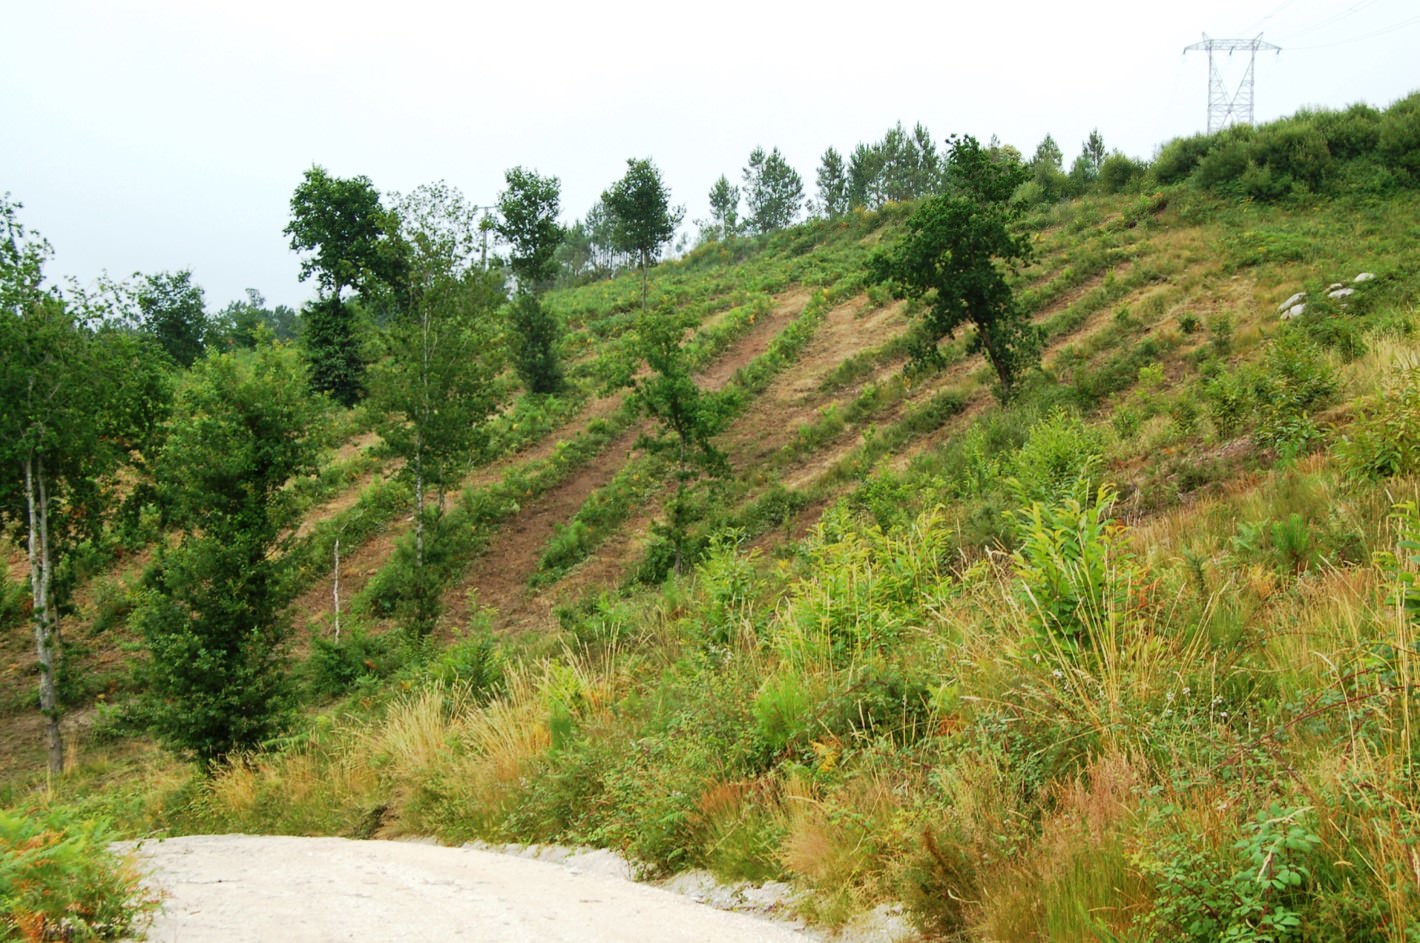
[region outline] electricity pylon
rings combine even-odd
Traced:
[[[1209,60],[1208,133],[1220,130],[1231,123],[1253,124],[1254,72],[1256,52],[1260,49],[1281,52],[1281,47],[1262,41],[1261,34],[1251,39],[1213,39],[1205,33],[1202,41],[1185,47],[1184,53],[1191,51],[1207,51]],[[1236,89],[1230,94],[1214,56],[1214,52],[1232,52],[1247,51],[1249,55],[1245,74]]]

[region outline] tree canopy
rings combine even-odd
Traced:
[[[802,178],[786,161],[777,147],[767,153],[760,147],[756,147],[751,153],[743,173],[744,193],[748,211],[747,223],[755,232],[770,232],[787,227],[795,221],[803,203]]]
[[[209,324],[203,290],[192,281],[190,270],[152,274],[144,277],[136,292],[136,302],[140,315],[142,329],[153,336],[178,365],[188,367],[200,356],[205,348]]]
[[[301,261],[301,281],[314,276],[321,291],[339,301],[345,288],[364,290],[373,283],[389,280],[398,264],[398,255],[389,251],[387,236],[390,230],[388,215],[380,200],[380,195],[368,177],[360,176],[346,179],[330,176],[324,168],[317,165],[306,171],[290,202],[291,219],[284,231],[289,237],[292,250],[306,254]]]
[[[560,209],[560,181],[554,176],[545,177],[521,167],[515,167],[505,172],[506,189],[499,194],[498,215],[494,228],[499,238],[511,248],[509,266],[519,283],[519,291],[539,292],[555,275],[556,253],[564,238],[564,231],[558,220]]]
[[[1010,229],[1019,212],[1009,200],[1028,172],[1015,161],[998,160],[969,135],[949,140],[947,167],[948,192],[924,200],[907,220],[905,233],[896,244],[875,254],[870,261],[870,278],[888,286],[895,296],[925,301],[926,305],[912,354],[915,364],[939,364],[938,343],[967,321],[977,328],[970,349],[985,353],[997,375],[999,395],[1008,399],[1021,373],[1039,360],[1039,332],[1019,310],[1006,279],[1007,269],[1030,257],[1029,238]]]
[[[659,170],[650,159],[628,159],[627,173],[602,195],[611,227],[611,237],[615,248],[634,257],[642,275],[644,308],[645,304],[645,272],[656,261],[665,245],[671,241],[684,215],[684,208],[671,206],[669,190],[662,181]]]

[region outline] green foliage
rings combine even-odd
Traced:
[[[842,156],[834,147],[828,147],[822,156],[816,179],[818,190],[818,199],[820,211],[830,220],[838,219],[849,211],[850,206],[847,174]]]
[[[158,571],[135,616],[151,655],[143,671],[147,683],[145,714],[158,737],[176,751],[209,764],[256,745],[285,726],[288,685],[282,670],[281,647],[287,634],[285,573],[288,563],[272,554],[290,521],[289,479],[308,470],[314,457],[312,433],[318,406],[305,390],[304,375],[291,350],[273,347],[206,358],[194,367],[179,390],[158,468],[158,479],[178,525],[187,530],[178,544],[160,554]]]
[[[1086,480],[1081,479],[1069,496],[1034,501],[1014,513],[1019,546],[1012,556],[1030,623],[1045,651],[1082,656],[1106,644],[1105,627],[1125,610],[1129,588],[1128,557],[1122,546],[1122,528],[1110,514],[1117,494],[1104,484],[1092,495]]]
[[[1311,417],[1315,411],[1331,403],[1339,390],[1339,382],[1334,369],[1323,351],[1300,331],[1284,330],[1269,345],[1265,353],[1257,383],[1257,391],[1261,414],[1257,437],[1260,444],[1277,450],[1285,459],[1304,453],[1322,434]]]
[[[1087,425],[1076,415],[1058,407],[1030,427],[1025,440],[1010,465],[1012,490],[1019,503],[1052,502],[1075,494],[1081,486],[1086,493],[1093,493],[1099,484],[1097,471],[1104,452],[1104,439],[1100,430]],[[983,482],[993,474],[989,461],[980,454],[981,445],[974,450],[977,467],[976,475]]]
[[[1348,474],[1357,480],[1376,480],[1420,473],[1420,369],[1412,367],[1399,372],[1388,381],[1382,395],[1364,406],[1345,436],[1336,444],[1336,451]]]
[[[322,295],[303,311],[305,326],[303,341],[313,389],[328,393],[345,406],[353,405],[363,394],[364,365],[353,310],[342,297],[343,290],[353,287],[365,295],[375,295],[400,278],[404,263],[396,241],[390,238],[395,227],[370,179],[362,176],[348,179],[332,177],[319,165],[306,171],[291,200],[292,219],[285,229],[293,251],[309,253],[301,262],[301,280],[315,276]]]
[[[1114,152],[1104,159],[1100,166],[1098,182],[1105,193],[1120,193],[1130,191],[1146,174],[1146,165],[1119,152]]]
[[[351,288],[366,292],[391,279],[399,270],[399,259],[389,239],[391,229],[387,212],[381,204],[379,194],[368,177],[360,176],[347,179],[333,177],[317,164],[305,172],[291,199],[291,220],[283,231],[289,236],[291,250],[310,254],[302,259],[300,276],[303,281],[314,275],[321,292],[339,303],[344,289]]]
[[[333,295],[309,302],[302,312],[303,331],[302,342],[312,389],[329,395],[343,406],[350,407],[359,402],[364,393],[365,361],[360,334],[357,328],[355,307]]]
[[[1235,438],[1246,429],[1257,407],[1255,379],[1249,369],[1222,370],[1206,381],[1203,387],[1203,396],[1208,415],[1219,438],[1227,440]]]
[[[539,293],[555,274],[555,255],[564,238],[562,227],[557,222],[560,204],[560,181],[555,177],[543,177],[530,170],[517,166],[505,172],[506,189],[500,193],[498,203],[499,218],[493,225],[500,239],[511,247],[509,266],[518,280],[520,292]]]
[[[1394,601],[1402,607],[1412,622],[1420,623],[1420,516],[1414,503],[1405,502],[1396,506],[1392,513],[1392,521],[1398,532],[1398,537],[1394,551],[1387,549],[1377,553],[1376,562],[1394,584],[1396,597]]]
[[[43,265],[52,253],[46,241],[27,231],[18,219],[18,207],[5,195],[0,206],[0,403],[0,526],[26,542],[29,559],[29,582],[41,711],[45,714],[50,772],[61,772],[63,760],[55,671],[63,656],[57,621],[72,588],[65,576],[75,549],[84,542],[97,543],[113,503],[116,474],[124,463],[141,469],[155,438],[151,431],[167,402],[160,357],[126,332],[86,323],[56,294],[42,288]],[[136,501],[144,490],[141,486],[131,491]]]
[[[214,316],[208,326],[208,344],[224,349],[240,347],[249,348],[272,341],[291,342],[297,339],[300,329],[298,314],[285,304],[268,308],[265,298],[255,289],[246,289],[246,299],[231,302]]]
[[[684,215],[684,207],[671,207],[669,189],[663,184],[659,170],[650,159],[628,159],[628,168],[624,177],[601,196],[610,229],[610,239],[614,250],[632,255],[642,274],[642,307],[646,306],[646,270],[655,262],[663,248],[672,238]]]
[[[1379,158],[1388,166],[1393,168],[1412,186],[1420,184],[1420,93],[1415,93],[1393,104],[1381,119],[1376,143]]]
[[[310,655],[303,667],[306,689],[317,698],[332,698],[341,696],[358,687],[391,676],[404,661],[405,651],[396,635],[373,635],[356,626],[338,639],[312,638]]]
[[[750,155],[743,173],[744,193],[749,213],[746,223],[755,233],[766,233],[785,228],[794,222],[803,201],[802,180],[798,173],[784,160],[777,147],[767,154],[757,146]]]
[[[967,321],[977,327],[969,352],[984,352],[997,375],[999,396],[1007,400],[1021,375],[1039,362],[1040,333],[1021,312],[998,260],[1009,267],[1030,257],[1029,237],[1012,233],[1009,227],[1019,214],[1008,201],[1026,173],[1021,166],[995,160],[970,135],[950,142],[947,165],[950,192],[923,201],[907,221],[905,235],[896,245],[871,257],[870,277],[889,286],[896,296],[929,303],[912,357],[917,364],[937,365],[942,361],[937,344]]]
[[[159,902],[142,894],[139,872],[130,860],[110,847],[115,837],[103,822],[83,819],[60,806],[35,812],[0,809],[0,938],[7,940],[63,940],[78,943],[125,939],[135,932],[140,932]]]
[[[1414,186],[1420,179],[1420,107],[1415,94],[1394,104],[1382,114],[1367,106],[1355,105],[1343,112],[1307,111],[1256,128],[1237,125],[1214,134],[1177,139],[1164,146],[1149,171],[1155,183],[1166,186],[1189,180],[1201,188],[1258,201],[1272,201],[1321,193],[1352,191],[1385,194],[1399,185]]]
[[[148,275],[137,290],[136,299],[142,330],[154,337],[171,358],[182,367],[189,367],[203,352],[209,327],[202,288],[192,283],[190,270]]]
[[[533,294],[519,293],[508,306],[508,316],[512,337],[512,358],[514,367],[527,390],[535,394],[549,394],[558,392],[562,387],[564,380],[562,365],[557,355],[556,345],[561,333],[561,327],[555,315]]]
[[[713,185],[708,196],[711,213],[710,224],[707,231],[710,237],[723,240],[731,238],[739,232],[739,211],[740,189],[729,183],[728,179],[722,174]]]
[[[695,383],[681,343],[682,329],[669,311],[658,310],[643,316],[637,326],[640,350],[652,374],[633,383],[636,409],[660,421],[661,434],[641,438],[641,446],[676,464],[676,489],[670,504],[667,534],[674,551],[674,568],[678,573],[685,559],[690,507],[686,490],[703,476],[719,475],[725,467],[725,457],[711,442],[729,417],[722,397],[702,391]]]
[[[1243,826],[1242,835],[1232,846],[1230,855],[1219,849],[1200,848],[1197,842],[1165,827],[1156,830],[1156,847],[1141,855],[1138,863],[1155,883],[1157,894],[1152,910],[1139,921],[1140,928],[1155,938],[1234,943],[1279,943],[1306,938],[1303,911],[1310,910],[1312,871],[1318,865],[1321,840],[1315,832],[1315,815],[1308,808],[1288,809],[1275,803]],[[1177,811],[1164,809],[1165,816]]]

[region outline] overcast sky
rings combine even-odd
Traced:
[[[924,123],[938,140],[955,131],[1000,138],[1029,154],[1047,132],[1059,142],[1069,164],[1093,127],[1110,147],[1147,159],[1164,140],[1205,130],[1207,56],[1182,50],[1203,37],[1262,37],[1285,50],[1257,57],[1256,119],[1263,122],[1311,105],[1339,108],[1359,100],[1382,107],[1420,87],[1420,10],[1412,0],[1210,0],[1092,3],[725,0],[683,5],[643,0],[489,3],[278,0],[0,0],[5,76],[0,98],[0,189],[26,205],[20,219],[53,243],[52,279],[191,269],[214,311],[254,286],[272,302],[297,305],[312,294],[283,235],[292,191],[313,163],[339,176],[367,175],[384,194],[443,179],[480,205],[496,201],[505,169],[519,164],[561,178],[565,220],[581,216],[624,171],[626,158],[650,156],[690,220],[708,215],[706,193],[722,172],[734,182],[754,146],[779,147],[812,191],[821,152],[876,140],[896,121]],[[1222,60],[1231,84],[1242,78],[1243,54]]]

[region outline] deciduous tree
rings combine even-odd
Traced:
[[[19,206],[6,195],[0,199],[0,404],[0,520],[22,537],[29,563],[31,614],[39,675],[39,704],[45,718],[49,770],[61,772],[64,755],[56,674],[63,654],[59,620],[67,589],[60,577],[75,542],[98,535],[113,500],[112,483],[122,462],[141,446],[139,425],[161,406],[133,401],[141,394],[157,398],[165,387],[149,380],[160,356],[117,328],[95,330],[80,321],[56,294],[43,288],[43,266],[50,256],[49,244],[18,222]]]
[[[558,333],[556,318],[541,304],[541,295],[557,273],[557,250],[565,240],[565,231],[557,220],[560,209],[560,183],[556,177],[543,177],[532,171],[516,166],[505,173],[507,188],[499,195],[499,216],[494,225],[500,239],[512,248],[509,264],[517,280],[517,294],[510,312],[514,346],[514,365],[528,390],[533,393],[554,393],[561,387],[562,375],[556,356]]]
[[[643,311],[647,305],[647,273],[650,266],[656,261],[665,245],[671,241],[684,215],[684,207],[671,207],[669,190],[664,185],[659,171],[650,159],[628,159],[628,169],[625,175],[604,194],[602,199],[610,225],[612,243],[617,251],[633,256],[641,274]]]
[[[904,236],[892,247],[875,253],[870,262],[871,278],[888,286],[895,296],[922,300],[927,305],[912,354],[916,364],[940,364],[938,343],[967,321],[976,327],[971,350],[984,352],[997,375],[999,396],[1009,399],[1022,372],[1039,362],[1040,334],[1017,305],[1005,276],[1008,270],[1031,255],[1028,236],[1011,231],[1019,212],[1010,198],[1028,173],[1019,163],[996,159],[969,135],[949,140],[947,167],[948,191],[924,201],[907,221]]]
[[[504,300],[501,274],[472,264],[468,249],[476,235],[476,224],[467,204],[455,189],[437,185],[419,188],[399,202],[400,237],[407,245],[406,280],[397,294],[399,302],[386,335],[387,352],[373,372],[371,402],[385,417],[379,429],[390,451],[403,460],[400,473],[412,483],[415,499],[414,583],[409,594],[413,606],[411,628],[418,634],[427,634],[437,617],[438,593],[427,571],[428,550],[440,537],[447,492],[456,485],[480,452],[485,422],[497,407],[501,342],[494,313]]]
[[[301,264],[301,280],[314,277],[322,295],[310,306],[305,344],[312,385],[318,390],[329,393],[343,405],[352,405],[362,396],[364,366],[352,312],[342,297],[347,288],[370,294],[397,280],[403,261],[387,236],[392,227],[377,190],[366,176],[344,179],[330,176],[320,165],[307,170],[291,201],[291,220],[285,230],[294,251],[306,253]]]
[[[207,357],[195,364],[180,386],[158,465],[158,481],[183,536],[176,545],[160,552],[157,575],[134,616],[150,652],[144,674],[148,719],[157,737],[175,751],[209,765],[251,748],[280,732],[289,718],[289,691],[282,650],[289,634],[287,565],[280,548],[293,520],[288,482],[313,467],[317,401],[308,393],[305,371],[291,348],[268,346]]]
[[[639,442],[640,447],[665,456],[675,463],[676,487],[671,499],[664,532],[673,549],[673,567],[678,574],[682,568],[689,525],[687,496],[690,488],[704,476],[720,474],[727,467],[724,455],[711,441],[722,429],[728,417],[722,398],[697,387],[681,344],[685,328],[670,310],[643,312],[637,327],[638,348],[651,373],[633,382],[635,402],[640,411],[660,421],[660,433],[644,435]]]
[[[190,270],[143,275],[136,291],[136,304],[139,312],[141,329],[152,336],[179,366],[189,367],[204,351],[209,326],[203,290],[192,281]]]

